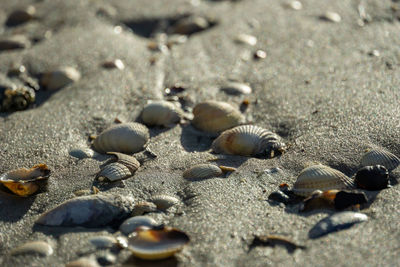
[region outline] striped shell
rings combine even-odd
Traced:
[[[194,117],[191,123],[199,130],[211,133],[218,133],[231,128],[240,124],[244,122],[244,117],[239,111],[229,104],[225,102],[215,101],[208,101],[197,104],[194,108],[193,113]]]
[[[354,186],[353,182],[346,175],[339,171],[324,165],[315,165],[310,167],[303,169],[299,175],[294,185],[293,190],[294,193],[301,196],[310,196],[314,191],[318,190],[325,191],[333,189],[344,189],[353,188]]]
[[[183,178],[190,179],[206,179],[208,178],[222,176],[222,175],[227,172],[233,171],[237,170],[234,168],[223,166],[218,166],[211,164],[198,164],[185,171],[183,174]]]
[[[132,122],[130,123],[123,123],[112,126],[105,130],[94,140],[93,145],[95,150],[101,153],[110,152],[120,152],[129,154],[138,152],[144,149],[150,137],[147,127],[139,123]]]
[[[141,118],[146,125],[151,126],[157,125],[167,127],[171,125],[179,122],[182,116],[182,112],[172,103],[167,101],[158,101],[147,104],[142,111]]]
[[[212,144],[212,149],[215,153],[248,156],[265,156],[274,157],[276,151],[277,152],[282,153],[286,147],[279,136],[276,134],[260,127],[251,125],[242,125],[229,130],[224,131]]]
[[[380,165],[384,166],[389,172],[393,170],[398,167],[400,163],[400,159],[398,157],[391,153],[387,151],[380,149],[372,149],[374,150],[370,150],[364,154],[361,160],[361,167],[369,166]]]
[[[128,167],[127,167],[120,163],[116,162],[114,162],[104,167],[97,175],[98,178],[104,177],[108,179],[110,181],[115,181],[127,178],[131,176],[132,176],[132,174]]]
[[[135,157],[127,155],[122,153],[116,152],[108,152],[107,154],[115,156],[117,160],[117,162],[123,165],[129,169],[132,175],[140,166],[140,164],[139,162]]]

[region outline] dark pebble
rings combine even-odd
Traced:
[[[381,190],[389,187],[389,174],[387,169],[383,166],[379,165],[374,165],[376,166],[367,166],[360,169],[356,174],[355,178],[355,182],[359,188],[367,190],[375,191],[376,190]]]

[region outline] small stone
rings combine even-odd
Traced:
[[[284,5],[288,8],[289,8],[293,10],[301,10],[303,7],[302,3],[299,1],[291,1],[285,4],[287,5]]]
[[[113,60],[105,61],[102,65],[104,68],[109,69],[117,69],[122,70],[126,67],[125,66],[122,60],[118,59]]]
[[[5,24],[9,27],[12,26],[16,26],[27,22],[35,17],[36,10],[35,7],[30,5],[24,9],[16,10],[9,15]]]
[[[16,248],[11,251],[11,255],[31,254],[38,254],[42,256],[49,256],[53,254],[53,248],[47,243],[43,241],[32,241],[34,242],[29,242],[22,245]]]
[[[98,256],[97,255],[97,260],[99,264],[103,266],[112,265],[116,262],[117,259],[116,256],[108,252],[106,253],[104,253]]]
[[[40,81],[41,86],[45,87],[48,90],[56,90],[61,88],[67,85],[77,81],[81,78],[81,75],[79,71],[74,68],[70,67],[65,67],[58,70],[53,71],[44,73],[41,78]]]
[[[377,50],[373,50],[368,53],[369,56],[378,57],[380,56],[380,52]]]
[[[28,38],[26,36],[22,35],[18,34],[20,35],[15,35],[1,39],[0,42],[0,51],[9,50],[22,49],[27,48],[30,46],[30,42]]]
[[[205,30],[210,27],[211,27],[211,25],[207,19],[203,17],[197,16],[188,16],[190,17],[186,17],[179,20],[170,28],[170,32],[173,34],[190,35],[197,32]]]
[[[228,94],[235,95],[240,95],[251,94],[252,92],[252,90],[250,86],[244,83],[234,82],[230,82],[228,83],[227,83],[223,86],[222,86],[220,90],[223,91]]]
[[[119,229],[122,233],[128,236],[130,234],[135,231],[138,227],[142,226],[151,227],[156,226],[158,225],[156,221],[153,218],[145,216],[137,216],[128,219],[122,223]]]
[[[113,237],[109,236],[97,236],[89,238],[89,242],[94,246],[97,248],[111,248],[117,244],[117,240]]]
[[[254,36],[247,34],[240,34],[235,37],[235,42],[242,44],[246,44],[252,46],[256,45],[257,43],[257,38]]]
[[[337,13],[331,11],[327,11],[325,14],[320,17],[322,19],[330,22],[339,23],[341,20],[341,16]]]
[[[265,59],[267,57],[267,53],[265,51],[261,50],[257,50],[254,54],[254,56],[253,54],[254,59]]]

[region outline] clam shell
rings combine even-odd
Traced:
[[[156,101],[146,105],[143,109],[141,114],[141,118],[144,123],[149,126],[153,126],[155,125],[167,127],[180,121],[182,116],[182,112],[172,103],[167,101]]]
[[[367,190],[373,190],[371,191],[384,189],[389,187],[389,172],[384,166],[378,165],[374,166],[367,166],[360,169],[357,172],[354,179],[355,182],[358,187]]]
[[[156,221],[152,218],[147,216],[136,216],[126,220],[121,224],[119,229],[123,234],[127,236],[136,230],[138,227],[143,226],[151,228],[158,225]]]
[[[372,149],[374,150],[370,150],[363,155],[361,159],[361,167],[369,166],[380,165],[384,166],[389,172],[395,169],[399,166],[400,162],[400,159],[395,155],[387,151],[380,149]]]
[[[161,229],[140,229],[135,232],[128,240],[128,248],[133,254],[135,256],[142,259],[154,260],[163,259],[173,256],[177,252],[183,249],[184,245],[188,243],[190,239],[184,232],[168,227]]]
[[[123,165],[129,169],[132,175],[140,166],[140,164],[139,162],[135,157],[127,155],[122,153],[116,152],[108,152],[107,154],[115,156],[117,158],[117,162]]]
[[[150,137],[147,127],[139,123],[132,122],[130,123],[123,123],[112,126],[105,130],[94,140],[93,145],[96,151],[101,153],[110,152],[120,152],[129,154],[138,152],[144,149]]]
[[[244,122],[244,117],[239,111],[229,104],[225,102],[217,101],[207,101],[198,104],[194,107],[193,112],[194,118],[193,116],[192,124],[198,129],[210,133],[218,133],[220,132],[238,125]]]
[[[133,175],[132,174],[131,171],[127,167],[120,163],[116,162],[115,162],[106,166],[97,174],[97,178],[103,177],[108,179],[110,182],[121,180],[129,177]]]
[[[153,196],[151,201],[156,205],[158,209],[162,210],[166,210],[175,205],[178,203],[179,203],[179,199],[178,199],[175,197],[167,195],[155,195],[157,196]]]
[[[193,179],[204,179],[212,177],[217,177],[222,175],[223,173],[221,169],[217,166],[212,164],[198,164],[185,171],[183,174],[183,178],[188,179],[192,178]]]
[[[369,220],[368,219],[367,215],[360,213],[348,211],[336,213],[319,221],[309,232],[309,237],[313,239],[321,237],[330,233],[338,231],[349,228],[355,224],[362,222]]]
[[[273,157],[276,152],[282,153],[286,147],[279,136],[274,133],[260,127],[251,125],[242,125],[229,130],[224,131],[212,144],[212,149],[215,153],[248,156],[266,156]]]
[[[81,78],[81,75],[79,71],[72,67],[64,67],[54,71],[44,73],[41,78],[40,80],[40,84],[48,90],[56,90],[61,88],[67,85],[77,81]]]
[[[38,224],[50,226],[74,226],[97,227],[114,224],[128,218],[132,213],[134,206],[134,201],[132,197],[113,194],[96,194],[94,195],[78,197],[71,199],[48,211],[40,216],[36,222]]]
[[[293,190],[294,193],[301,196],[310,196],[314,191],[318,190],[325,191],[333,189],[342,189],[353,188],[354,186],[353,182],[346,175],[339,171],[324,165],[313,165],[302,170],[297,179],[294,185]]]
[[[16,248],[11,251],[11,255],[32,254],[38,254],[42,256],[49,256],[53,254],[53,248],[47,243],[43,241],[34,241],[32,242],[28,242]]]
[[[248,85],[243,83],[235,82],[230,82],[222,86],[220,90],[232,95],[239,95],[250,94],[252,91],[251,87]]]

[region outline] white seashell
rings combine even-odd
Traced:
[[[303,7],[302,3],[299,1],[296,0],[288,2],[285,4],[286,7],[297,11],[297,10],[301,10]]]
[[[107,69],[117,69],[122,70],[126,67],[125,66],[122,60],[118,59],[114,59],[116,60],[112,60],[103,62],[102,66]]]
[[[206,179],[208,178],[221,176],[225,173],[230,171],[234,171],[237,169],[223,166],[218,166],[211,164],[198,164],[185,171],[182,176],[187,179]]]
[[[160,126],[169,127],[169,126],[179,122],[181,119],[183,112],[178,109],[173,103],[166,101],[156,101],[146,105],[143,109],[141,114],[141,118],[144,123],[149,126],[159,125]]]
[[[98,178],[102,177],[106,178],[110,181],[112,182],[124,179],[129,177],[133,175],[132,174],[128,167],[127,167],[120,163],[116,162],[110,164],[105,166],[97,175],[96,177]]]
[[[43,241],[34,241],[32,242],[28,242],[16,248],[11,251],[11,255],[32,254],[38,254],[42,256],[49,256],[53,254],[53,248],[47,243]]]
[[[328,11],[323,15],[320,17],[323,19],[331,22],[338,23],[341,21],[341,17],[338,13],[330,11]]]
[[[212,144],[212,149],[215,153],[248,156],[265,156],[274,157],[276,152],[282,153],[286,147],[278,135],[260,127],[251,125],[242,125],[229,130],[224,131]]]
[[[235,37],[235,41],[238,43],[245,44],[252,46],[256,45],[257,43],[257,38],[254,36],[247,34],[239,34]]]
[[[92,149],[88,148],[77,148],[69,151],[69,155],[76,158],[80,159],[91,158],[94,156],[94,151]]]
[[[144,201],[136,204],[132,213],[132,216],[136,216],[143,215],[143,214],[157,211],[157,207],[154,203],[145,201]]]
[[[129,154],[138,152],[144,149],[150,137],[149,131],[146,126],[139,123],[132,122],[130,123],[123,123],[111,126],[100,134],[94,141],[93,144],[95,150],[101,153],[110,152],[120,152]]]
[[[22,35],[12,35],[14,36],[7,37],[0,39],[0,51],[7,50],[22,49],[30,47],[30,43],[31,44],[29,40],[26,36]]]
[[[227,93],[228,94],[235,95],[250,94],[252,91],[251,87],[248,85],[243,83],[235,82],[230,82],[221,87],[221,90]]]
[[[116,238],[109,236],[97,236],[89,238],[89,242],[94,246],[97,248],[110,248],[114,247],[117,243],[117,242]]]
[[[138,160],[135,157],[127,155],[122,153],[116,152],[108,152],[107,154],[115,156],[117,158],[117,162],[123,165],[129,169],[132,175],[133,175],[140,166],[140,164]]]
[[[400,159],[395,155],[389,152],[382,149],[372,149],[374,150],[370,150],[364,154],[361,160],[361,167],[379,165],[383,165],[388,171],[392,171],[398,167],[400,163]]]
[[[194,118],[193,116],[192,124],[198,129],[210,133],[218,133],[220,132],[238,125],[244,122],[244,117],[239,111],[229,104],[225,102],[217,101],[207,101],[198,104],[194,107],[193,112]]]
[[[124,221],[121,225],[119,229],[123,234],[127,236],[136,230],[138,227],[143,226],[152,228],[153,227],[158,225],[156,221],[152,218],[147,216],[135,216],[137,217],[132,217]]]
[[[64,67],[54,71],[44,73],[42,76],[40,80],[40,84],[48,90],[56,90],[61,88],[67,85],[77,81],[81,78],[81,75],[79,71],[74,68],[70,67]]]
[[[155,195],[157,196],[153,196],[151,201],[156,205],[158,209],[162,210],[166,210],[175,205],[178,203],[179,203],[179,199],[178,199],[175,197],[167,195]]]
[[[321,165],[313,165],[302,170],[297,179],[294,185],[293,190],[294,193],[301,196],[310,196],[314,191],[318,190],[325,191],[333,189],[347,189],[355,187],[351,179],[339,171],[334,169],[327,166]]]

